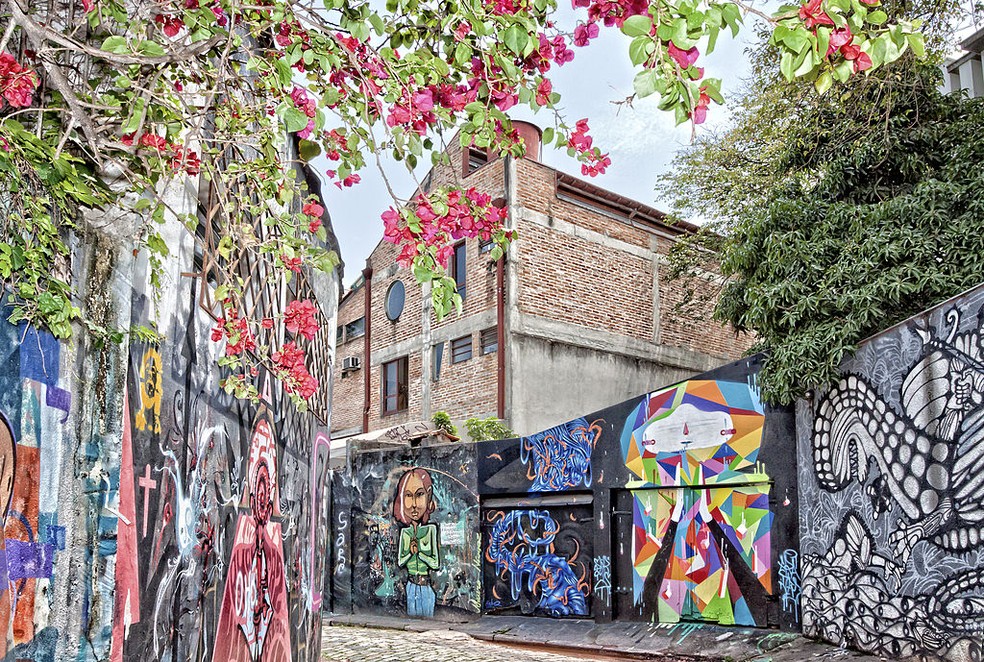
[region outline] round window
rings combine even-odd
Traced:
[[[398,320],[403,311],[405,300],[405,287],[402,281],[396,280],[390,286],[387,292],[385,300],[385,309],[387,318],[392,321]]]

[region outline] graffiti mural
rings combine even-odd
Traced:
[[[657,591],[657,614],[660,622],[673,622],[685,618],[707,620],[725,624],[756,625],[734,566],[741,563],[766,593],[772,593],[770,478],[757,464],[765,416],[756,388],[748,383],[693,380],[647,395],[626,420],[621,440],[625,465],[636,478],[630,485],[654,488],[631,490],[634,534],[632,540],[633,594],[636,604],[643,602],[647,581],[656,566],[662,575]]]
[[[480,527],[472,448],[464,445],[445,444],[414,449],[357,453],[353,460],[351,520],[345,519],[337,501],[336,510],[343,519],[336,522],[336,533],[341,541],[350,540],[352,564],[352,603],[356,611],[378,611],[418,618],[457,618],[480,612],[481,605]],[[335,578],[343,580],[346,549],[342,547],[335,555]]]
[[[574,595],[553,610],[541,607],[531,592],[527,561],[537,571],[539,555],[549,553],[564,560],[573,571],[550,581],[552,589],[572,584],[583,594],[586,612],[601,620],[626,619],[654,622],[706,621],[721,624],[799,629],[800,611],[781,609],[777,574],[781,550],[798,550],[798,514],[795,421],[792,411],[762,403],[756,383],[762,357],[750,357],[526,437],[476,443],[479,485],[483,501],[484,605],[487,611],[563,616],[580,610],[580,599]],[[551,521],[560,529],[550,535]]]
[[[432,478],[426,469],[412,468],[404,473],[398,483],[393,499],[393,514],[400,524],[397,565],[407,570],[407,583],[405,589],[407,600],[407,616],[433,618],[436,597],[431,582],[431,571],[440,569],[441,550],[437,526],[428,522],[436,507]]]
[[[0,652],[12,659],[55,659],[59,632],[53,625],[52,613],[56,593],[63,593],[67,588],[66,546],[71,542],[65,520],[67,514],[59,506],[62,440],[69,432],[68,419],[72,398],[64,372],[62,347],[50,334],[2,322],[3,330],[0,339],[3,360],[0,380],[0,494],[3,534],[0,538],[0,624],[9,625],[0,639]],[[93,646],[101,649],[107,639],[98,637]]]
[[[867,651],[892,657],[923,656],[949,660],[980,659],[984,626],[984,450],[984,290],[977,290],[869,341],[841,366],[842,379],[811,406],[800,406],[801,485],[813,504],[804,514],[801,532],[803,619],[805,632]]]
[[[779,583],[781,606],[784,611],[793,613],[795,618],[799,619],[800,602],[802,591],[800,577],[798,553],[793,549],[785,549],[779,557],[778,579]]]
[[[591,466],[591,456],[601,431],[598,421],[589,424],[585,419],[580,418],[525,438],[521,441],[521,462],[528,467],[527,476],[532,482],[529,491],[557,491],[591,486],[592,479]]]
[[[580,513],[575,510],[556,509],[557,519],[546,509],[498,511],[486,511],[485,521],[491,525],[484,545],[486,565],[486,604],[497,604],[498,610],[518,606],[523,613],[542,613],[552,616],[585,616],[590,613],[589,598],[591,591],[591,566],[590,549],[581,549],[577,535],[562,534],[563,522],[576,522]],[[493,580],[487,575],[490,568],[495,574]]]

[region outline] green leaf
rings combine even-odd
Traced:
[[[553,127],[548,127],[543,130],[541,138],[543,145],[549,145],[553,141],[555,132]]]
[[[309,162],[318,156],[322,153],[321,146],[316,142],[308,140],[300,140],[298,148],[300,158],[306,162]]]
[[[913,33],[907,35],[907,40],[910,47],[917,58],[922,59],[926,57],[924,35],[921,33]]]
[[[112,36],[105,39],[101,46],[101,49],[108,52],[121,54],[130,52],[130,49],[125,38],[121,36]]]
[[[655,49],[655,45],[649,35],[634,37],[630,43],[629,50],[630,60],[633,65],[639,65],[647,61]]]
[[[289,132],[297,132],[303,130],[308,124],[309,118],[302,112],[296,108],[292,107],[286,107],[283,112],[283,117],[286,127]]]
[[[165,55],[165,49],[158,43],[151,40],[143,40],[137,46],[137,51],[141,54],[150,57],[160,57]]]
[[[648,69],[638,73],[633,80],[633,87],[636,94],[641,98],[649,96],[657,91],[658,79],[658,74],[653,70]]]
[[[794,73],[795,69],[794,63],[795,57],[793,53],[789,51],[783,51],[780,61],[780,71],[784,77],[788,82],[792,82],[795,77]]]
[[[372,13],[369,17],[369,21],[372,27],[378,36],[384,34],[385,30],[385,26],[384,22],[380,16],[376,13]]]
[[[829,90],[833,83],[832,74],[828,71],[823,71],[817,78],[814,84],[816,90],[819,94],[823,95]]]
[[[867,16],[867,22],[874,25],[881,25],[889,19],[885,11],[880,10],[876,10],[871,12]]]
[[[627,18],[621,27],[621,31],[626,35],[630,37],[648,36],[652,28],[653,24],[651,17],[647,15],[635,15]]]
[[[505,32],[503,36],[503,42],[515,55],[522,55],[529,42],[529,36],[525,29],[517,25],[511,25]]]

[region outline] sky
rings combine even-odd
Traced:
[[[559,106],[569,125],[582,118],[588,118],[595,145],[610,153],[612,164],[605,174],[592,179],[593,183],[641,202],[661,208],[656,188],[657,177],[668,170],[674,154],[691,142],[691,127],[687,123],[676,128],[672,114],[657,109],[657,95],[634,101],[633,107],[613,104],[631,95],[634,72],[628,56],[628,39],[615,29],[603,27],[600,36],[587,47],[575,49],[575,59],[559,68],[554,66],[549,73],[555,89],[562,97]],[[393,204],[373,160],[368,158],[369,165],[361,172],[362,183],[341,191],[333,185],[324,186],[324,193],[345,266],[344,283],[347,288],[358,278],[368,256],[382,237],[380,214]],[[725,98],[734,97],[749,69],[743,50],[754,31],[751,16],[736,40],[723,32],[713,53],[698,63],[705,66],[705,76],[722,78]],[[397,195],[407,197],[415,190],[415,184],[402,164],[383,158],[383,166]],[[580,177],[580,164],[563,151],[545,146],[541,160],[548,165]],[[538,113],[516,107],[510,114],[515,119],[531,121],[542,128],[553,125],[552,114],[542,110]],[[724,127],[729,119],[726,107],[712,104],[707,123],[696,128],[699,132]],[[573,26],[577,18],[565,0],[560,0],[559,24]],[[315,162],[321,172],[331,166],[326,162]],[[428,168],[420,167],[418,177],[422,178]]]

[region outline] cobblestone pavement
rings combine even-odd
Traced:
[[[334,662],[499,662],[505,660],[512,662],[583,662],[584,657],[573,657],[534,650],[528,650],[477,640],[464,633],[445,630],[433,630],[419,633],[406,631],[346,626],[333,626],[322,629],[322,660]]]

